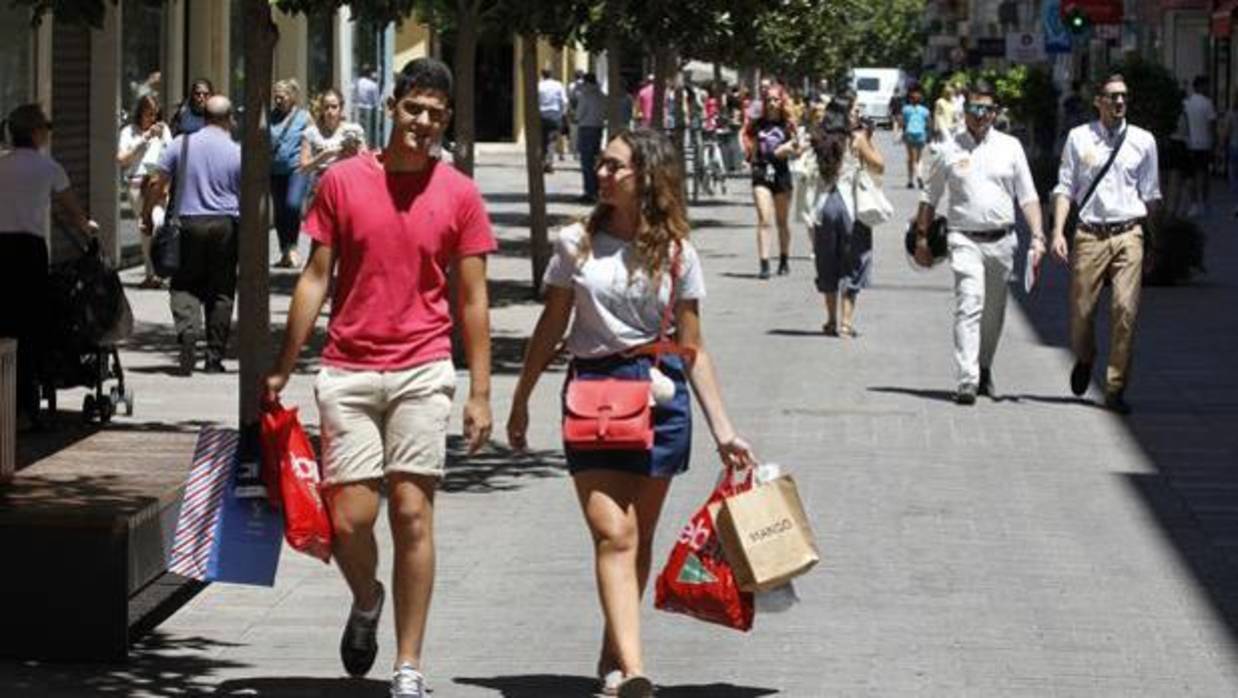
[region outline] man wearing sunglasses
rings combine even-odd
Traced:
[[[1064,146],[1054,198],[1053,256],[1070,266],[1070,336],[1076,362],[1070,378],[1072,393],[1081,397],[1087,390],[1095,357],[1094,323],[1100,292],[1107,278],[1112,283],[1110,352],[1105,387],[1105,405],[1122,415],[1131,410],[1123,395],[1127,385],[1142,276],[1144,220],[1154,217],[1160,196],[1157,151],[1154,137],[1147,131],[1126,123],[1128,92],[1123,76],[1113,73],[1098,84],[1095,105],[1100,119],[1072,129]],[[1065,230],[1067,216],[1073,204],[1079,207],[1073,250],[1068,250]]]
[[[998,112],[993,86],[987,80],[977,80],[969,89],[964,111],[965,130],[946,136],[944,141],[932,149],[926,161],[927,189],[922,193],[916,225],[916,262],[927,267],[934,261],[927,242],[928,230],[942,196],[949,190],[949,207],[946,213],[949,257],[955,283],[954,353],[957,372],[957,404],[973,405],[978,394],[996,399],[992,366],[1004,321],[1007,290],[1018,240],[1013,230],[1016,222],[1015,203],[1019,205],[1031,229],[1033,262],[1038,262],[1045,250],[1040,204],[1024,151],[1018,140],[991,127]]]

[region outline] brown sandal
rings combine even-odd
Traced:
[[[832,322],[823,325],[822,328],[823,333],[827,336],[833,337],[837,337],[839,333],[836,324]]]

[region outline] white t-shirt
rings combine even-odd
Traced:
[[[1215,108],[1210,99],[1196,92],[1185,99],[1183,105],[1188,127],[1188,148],[1192,150],[1211,150],[1213,146],[1213,124],[1216,118]]]
[[[143,140],[142,133],[135,124],[129,124],[122,129],[119,136],[119,150],[126,153],[136,147],[144,149],[140,157],[136,159],[125,169],[124,174],[126,179],[138,178],[148,173],[152,166],[158,163],[164,149],[171,141],[170,129],[166,127],[162,128],[159,136],[148,141]]]
[[[339,150],[347,138],[355,139],[360,145],[359,150],[365,148],[365,135],[364,130],[360,125],[346,121],[340,123],[329,137],[323,136],[317,125],[313,123],[309,124],[305,129],[302,136],[303,141],[309,144],[311,156],[315,157],[327,149]],[[320,163],[313,171],[317,173],[321,172],[334,162],[340,158],[339,153],[335,157],[329,158]]]
[[[0,156],[0,233],[26,232],[45,237],[51,197],[70,188],[69,178],[61,165],[45,154],[30,148],[18,148],[5,155]]]
[[[553,255],[544,275],[544,284],[574,290],[574,317],[566,342],[569,352],[577,358],[598,358],[622,352],[657,340],[664,311],[670,299],[670,276],[663,273],[657,294],[653,293],[647,273],[637,261],[632,244],[600,231],[592,235],[590,255],[581,260],[580,244],[586,234],[583,224],[578,223],[559,230]],[[676,285],[676,300],[702,299],[705,295],[704,275],[697,252],[689,242],[683,242]],[[674,335],[673,321],[667,335]]]
[[[551,78],[541,80],[538,84],[539,110],[542,116],[554,115],[560,117],[565,113],[567,105],[567,97],[562,83]]]

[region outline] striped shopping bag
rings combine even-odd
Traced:
[[[200,433],[192,467],[182,500],[169,566],[170,571],[196,580],[268,586],[273,585],[281,548],[283,534],[282,517],[265,498],[238,498],[232,485],[236,476],[240,437],[236,430],[204,427]]]

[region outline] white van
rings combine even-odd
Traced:
[[[892,125],[895,115],[889,114],[889,103],[896,91],[904,94],[908,76],[899,68],[854,68],[851,73],[850,87],[855,91],[862,116],[867,117],[877,124],[888,127]]]

